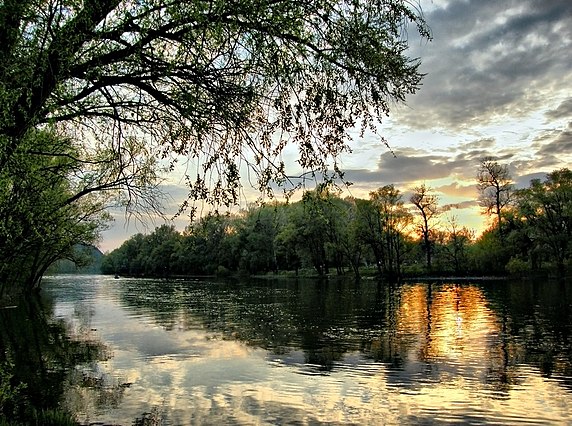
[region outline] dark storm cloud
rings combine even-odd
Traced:
[[[563,91],[572,80],[572,56],[568,53],[572,48],[572,0],[555,1],[515,0],[506,1],[478,0],[463,1],[453,0],[447,6],[427,13],[427,19],[433,31],[434,42],[413,46],[412,55],[420,57],[422,63],[421,70],[427,74],[420,92],[408,100],[408,108],[399,114],[400,122],[422,128],[437,125],[457,129],[469,125],[486,122],[502,114],[524,115],[552,100],[545,98],[544,91],[557,89]]]
[[[535,161],[530,164],[523,163],[522,170],[539,170],[552,171],[562,167],[566,160],[572,158],[572,122],[570,122],[566,128],[560,129],[551,129],[541,132],[535,139],[531,147],[535,150],[534,155]]]
[[[530,179],[534,177],[543,180],[547,173],[566,167],[570,167],[569,163],[572,158],[572,121],[567,128],[559,129],[551,129],[540,132],[531,145],[532,153],[532,157],[528,159],[521,159],[513,161],[510,165],[511,172],[516,181],[517,185],[524,186],[528,186]]]
[[[408,149],[396,150],[394,155],[390,152],[383,153],[379,158],[376,170],[345,170],[346,180],[380,186],[388,184],[405,184],[413,182],[427,181],[444,178],[454,175],[464,179],[473,179],[476,175],[480,161],[486,157],[494,156],[498,161],[509,162],[516,153],[508,149],[493,151],[495,141],[488,139],[464,144],[457,148],[454,156],[447,154],[438,155],[415,149]]]
[[[412,151],[408,152],[396,151],[395,156],[388,152],[381,155],[378,162],[378,166],[375,171],[363,170],[346,170],[346,178],[351,181],[357,182],[376,183],[380,185],[405,183],[413,181],[437,179],[445,177],[450,173],[446,168],[441,166],[449,160],[446,156],[426,155]]]
[[[545,144],[541,146],[537,153],[538,157],[542,157],[546,155],[551,155],[572,154],[572,129],[567,129],[567,130],[560,132],[558,136],[551,142]]]
[[[552,119],[568,118],[572,118],[572,97],[563,102],[555,109],[551,110],[546,113],[547,118]]]

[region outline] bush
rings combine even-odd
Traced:
[[[221,277],[226,277],[230,276],[230,270],[224,266],[223,265],[219,265],[216,270],[216,276]]]
[[[510,275],[517,276],[521,276],[526,274],[530,272],[531,268],[528,262],[520,258],[516,257],[512,257],[507,264],[505,268]]]

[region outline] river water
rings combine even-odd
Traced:
[[[437,424],[441,423],[504,424],[572,424],[572,287],[562,283],[545,281],[453,283],[410,283],[391,286],[374,282],[289,280],[230,282],[122,279],[98,276],[63,276],[44,279],[42,329],[22,332],[47,337],[14,355],[42,360],[27,362],[31,369],[46,369],[35,377],[48,377],[51,398],[83,424],[152,425],[236,424],[241,425],[278,424]],[[16,315],[16,308],[2,312],[2,316]]]

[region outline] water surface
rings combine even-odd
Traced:
[[[64,361],[68,364],[56,377],[62,383],[53,396],[82,423],[187,425],[192,424],[376,424],[489,423],[572,424],[572,289],[564,284],[548,282],[455,283],[420,283],[389,286],[366,281],[279,281],[219,282],[123,279],[67,276],[47,278],[44,285],[50,313],[48,324],[61,324],[69,347],[82,347],[81,355],[53,356],[53,364]]]

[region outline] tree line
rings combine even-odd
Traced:
[[[293,203],[273,203],[248,209],[237,214],[211,213],[193,222],[181,234],[173,226],[163,225],[148,235],[136,234],[117,249],[106,255],[103,262],[103,273],[142,276],[201,275],[237,273],[259,274],[306,270],[320,276],[353,273],[357,278],[367,270],[387,279],[431,274],[456,275],[556,274],[564,277],[570,261],[572,233],[572,172],[567,169],[557,170],[547,175],[545,180],[532,180],[528,188],[516,189],[505,166],[490,158],[481,162],[477,176],[480,203],[484,213],[491,216],[491,225],[478,238],[473,231],[459,224],[446,206],[440,206],[438,197],[433,190],[425,185],[416,187],[406,204],[402,192],[393,185],[386,185],[370,193],[368,199],[348,197],[343,198],[326,183],[304,193],[301,200]]]

